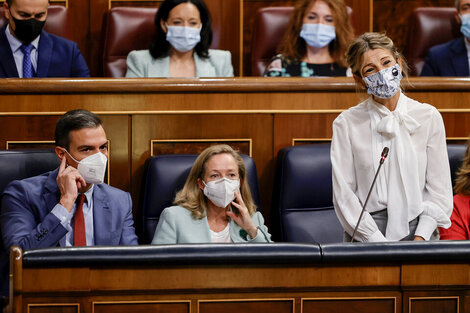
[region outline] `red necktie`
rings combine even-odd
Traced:
[[[86,241],[85,224],[83,210],[83,204],[85,199],[85,195],[80,193],[77,199],[78,200],[74,216],[74,246],[86,246]]]

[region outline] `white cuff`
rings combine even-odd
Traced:
[[[415,232],[415,236],[419,236],[425,239],[425,240],[429,240],[431,236],[437,227],[437,223],[434,219],[429,216],[421,214],[419,217],[419,220],[417,228]]]
[[[368,242],[379,242],[390,241],[380,232],[382,231],[378,230],[375,232],[368,238]]]

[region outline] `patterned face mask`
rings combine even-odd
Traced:
[[[367,87],[367,93],[375,96],[379,98],[390,98],[396,94],[400,88],[400,83],[402,78],[403,78],[401,69],[398,63],[392,67],[384,69],[367,77],[364,77],[363,79]]]

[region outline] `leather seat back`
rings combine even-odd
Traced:
[[[424,61],[429,49],[436,45],[444,43],[461,36],[460,27],[456,19],[456,9],[453,7],[419,7],[414,10],[412,14],[408,38],[407,50],[405,52],[405,57],[410,68],[410,74],[417,77],[420,73],[424,64]]]
[[[165,208],[173,205],[174,198],[177,192],[182,189],[197,155],[189,155],[176,154],[172,155],[163,155],[152,157],[146,161],[143,185],[142,206],[138,215],[138,222],[142,228],[142,233],[141,240],[146,244],[151,242],[161,213]],[[259,191],[256,166],[252,158],[246,155],[242,155],[245,165],[249,184],[254,201],[260,211]]]
[[[273,206],[274,216],[272,224],[277,223],[280,228],[281,240],[291,242],[315,243],[314,242],[322,243],[343,242],[343,230],[334,210],[332,199],[332,186],[330,152],[330,144],[315,144],[290,147],[283,149],[278,153]]]

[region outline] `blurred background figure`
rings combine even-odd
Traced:
[[[455,4],[458,14],[457,19],[461,26],[460,30],[463,36],[443,44],[432,47],[427,54],[420,76],[470,76],[469,58],[470,44],[470,0],[455,0]]]
[[[304,0],[297,3],[281,46],[279,50],[280,54],[275,57],[265,70],[264,76],[271,77],[288,77],[299,76],[303,77],[320,76],[347,76],[347,66],[344,54],[348,46],[354,38],[353,28],[350,22],[346,6],[343,0]]]
[[[457,177],[454,188],[454,207],[451,219],[452,224],[450,228],[446,229],[442,228],[439,229],[441,238],[445,240],[470,240],[470,140],[467,145],[467,149],[461,167],[457,173]]]
[[[209,49],[212,39],[211,19],[209,10],[203,0],[165,0],[158,9],[155,19],[155,26],[157,30],[157,34],[149,50],[132,51],[128,56],[126,77],[233,77],[233,70],[230,51]]]

